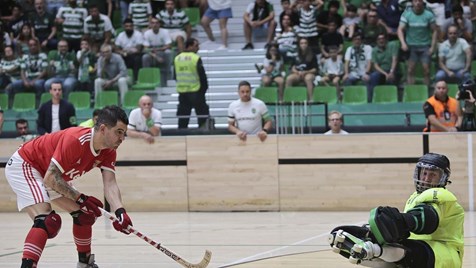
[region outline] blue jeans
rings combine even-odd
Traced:
[[[459,81],[453,81],[456,83],[462,82],[467,80],[471,79],[471,75],[469,71],[464,72],[461,70],[450,70],[455,73],[455,76],[452,78],[450,78],[444,70],[440,69],[441,70],[438,70],[435,76],[435,80],[436,82],[441,81],[446,81],[450,79],[455,79],[455,78]]]

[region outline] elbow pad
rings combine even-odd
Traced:
[[[421,204],[411,209],[405,213],[402,213],[408,226],[409,226],[409,230],[413,233],[418,234],[430,234],[434,232],[437,228],[439,224],[439,217],[435,209],[431,205]]]

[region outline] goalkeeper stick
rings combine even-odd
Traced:
[[[135,229],[129,225],[127,229],[141,239],[145,241],[162,252],[169,257],[184,267],[189,268],[203,268],[207,267],[211,259],[211,251],[207,250],[206,251],[204,256],[200,263],[194,264],[188,262],[177,255],[163,246],[159,243],[149,238],[149,237]],[[103,214],[105,216],[109,219],[114,222],[119,222],[118,219],[105,210],[99,207]]]

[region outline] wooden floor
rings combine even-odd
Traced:
[[[133,213],[131,215],[135,227],[190,262],[199,262],[207,248],[213,252],[212,260],[209,267],[263,268],[290,267],[355,267],[346,260],[331,251],[327,243],[327,234],[333,227],[344,224],[361,224],[369,217],[367,212],[329,212],[233,213]],[[132,235],[126,236],[113,230],[108,220],[102,217],[94,226],[93,251],[96,255],[96,263],[102,268],[181,267],[172,260],[143,241]],[[19,267],[24,237],[32,224],[26,215],[22,213],[0,213],[0,268]],[[72,221],[68,214],[61,213],[63,221],[63,229],[57,237],[47,243],[39,267],[52,268],[76,267],[76,252],[72,240],[71,227]],[[476,217],[474,212],[467,212],[465,226],[465,255],[463,267],[476,267]]]

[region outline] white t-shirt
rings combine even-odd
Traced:
[[[350,134],[344,130],[341,129],[339,133],[333,133],[332,130],[330,130],[324,133],[324,135],[330,135],[345,134]]]
[[[128,129],[133,129],[140,132],[147,132],[150,130],[149,129],[146,123],[146,119],[143,115],[140,108],[135,108],[130,112],[129,119]],[[153,119],[155,128],[156,127],[161,128],[162,124],[162,116],[160,111],[154,108],[152,108],[151,117]]]
[[[233,122],[234,121],[238,129],[245,132],[249,134],[256,134],[262,130],[262,119],[267,120],[271,120],[265,103],[258,99],[252,97],[249,102],[243,102],[239,99],[234,101],[229,105],[228,114],[228,122]]]
[[[125,32],[121,32],[115,41],[116,46],[118,46],[127,51],[128,50],[132,48],[134,48],[138,45],[143,45],[144,41],[143,38],[143,34],[139,31],[135,30],[130,38],[127,36]]]
[[[52,104],[52,124],[51,133],[53,133],[61,130],[59,119],[59,109],[60,105],[58,104]]]
[[[217,11],[217,10],[221,10],[229,8],[231,8],[232,4],[232,1],[230,0],[208,0],[208,4],[211,9]]]
[[[144,32],[144,41],[143,45],[146,47],[151,47],[156,48],[164,46],[172,43],[169,32],[167,29],[159,29],[159,33],[155,33],[152,29],[150,29]]]
[[[345,61],[349,61],[349,73],[357,77],[361,77],[365,74],[367,67],[370,63],[372,52],[372,47],[368,45],[362,45],[358,53],[353,46],[347,48],[344,58]]]

